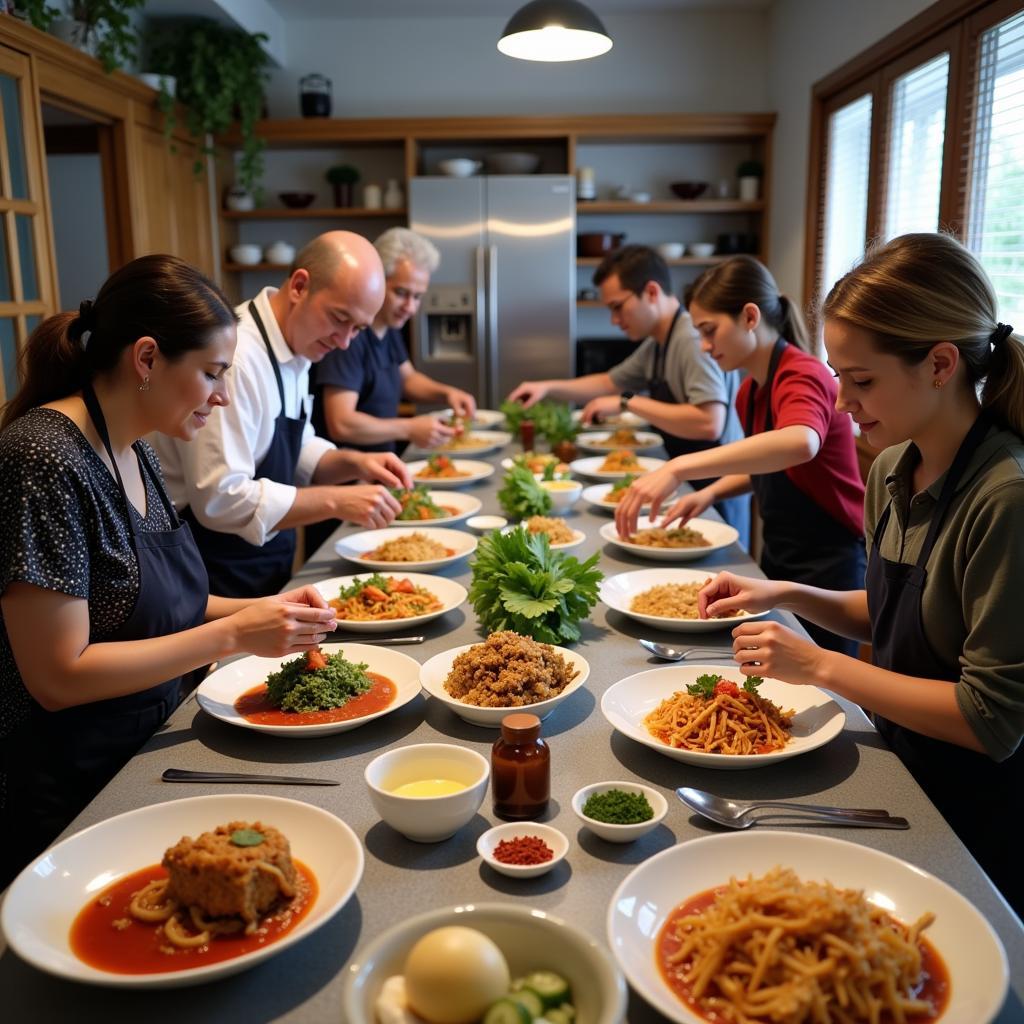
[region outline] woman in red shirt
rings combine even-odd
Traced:
[[[838,591],[863,588],[865,560],[862,523],[864,495],[849,418],[836,411],[837,385],[829,369],[809,351],[807,330],[798,311],[780,291],[767,268],[751,256],[737,256],[709,269],[686,291],[685,302],[706,351],[725,371],[741,368],[748,374],[737,395],[737,409],[747,437],[741,441],[673,459],[660,469],[635,481],[619,504],[615,518],[622,537],[635,531],[640,508],[650,502],[653,521],[666,498],[685,480],[719,476],[715,483],[681,497],[666,511],[662,525],[700,515],[717,501],[753,491],[757,496],[763,527],[762,571],[771,579],[787,579]],[[819,645],[854,655],[857,643],[807,621],[804,625]]]

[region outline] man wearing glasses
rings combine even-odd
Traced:
[[[626,359],[608,371],[571,379],[522,382],[508,397],[528,407],[545,397],[584,404],[583,421],[587,425],[628,411],[653,425],[661,435],[670,458],[738,440],[744,436],[734,406],[738,375],[723,373],[714,361],[701,351],[700,339],[679,299],[672,294],[669,266],[653,249],[640,245],[628,245],[608,255],[593,276],[612,321],[639,348]],[[741,543],[746,545],[749,533],[749,499],[726,499],[715,506],[724,519],[739,530]],[[695,489],[712,481],[692,482]]]
[[[370,451],[395,451],[398,442],[411,442],[422,448],[434,448],[444,443],[456,432],[436,415],[398,417],[400,400],[447,404],[459,415],[471,419],[476,410],[475,399],[464,391],[441,383],[412,368],[400,330],[416,312],[439,261],[439,253],[430,241],[406,228],[396,227],[384,232],[374,244],[384,266],[386,281],[385,302],[369,327],[359,333],[346,350],[333,351],[318,364],[313,382],[315,400],[313,421],[321,435],[347,447]]]

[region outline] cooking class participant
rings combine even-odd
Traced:
[[[371,528],[387,526],[401,509],[387,488],[412,486],[406,467],[392,453],[364,453],[335,447],[329,440],[317,436],[309,419],[309,366],[349,342],[375,316],[383,300],[384,276],[379,257],[369,241],[352,232],[334,231],[317,236],[300,251],[281,288],[265,287],[255,298],[239,306],[238,348],[224,384],[231,403],[213,411],[206,429],[195,443],[156,435],[152,440],[160,457],[170,495],[191,526],[210,577],[211,591],[225,596],[251,597],[279,590],[291,576],[296,547],[296,527],[338,517]],[[352,486],[338,486],[352,480],[376,481]]]
[[[592,277],[611,316],[611,321],[639,348],[611,370],[572,379],[523,382],[507,396],[528,408],[545,397],[585,404],[581,418],[586,425],[630,410],[657,428],[670,457],[712,448],[742,438],[742,429],[731,404],[738,386],[738,375],[724,372],[700,350],[699,337],[686,310],[672,293],[669,267],[661,256],[648,246],[627,245],[606,256]],[[729,497],[715,503],[720,515],[739,531],[742,545],[749,545],[750,501],[745,497]],[[695,486],[709,484],[711,479],[693,482]]]
[[[827,367],[810,352],[806,328],[798,310],[780,292],[768,269],[752,256],[737,256],[709,268],[687,290],[685,301],[706,351],[726,371],[742,369],[748,373],[735,400],[747,437],[732,444],[678,458],[633,482],[614,513],[621,537],[634,533],[641,507],[649,502],[652,521],[663,503],[682,481],[713,476],[720,478],[685,495],[669,507],[662,524],[688,521],[722,498],[755,491],[764,528],[760,568],[772,579],[793,579],[815,586],[854,590],[863,586],[864,550],[862,527],[864,488],[859,471],[850,419],[835,410],[836,382]],[[817,644],[855,655],[856,643],[812,623],[805,624]]]
[[[314,369],[314,423],[320,435],[341,444],[367,451],[396,451],[396,442],[410,442],[423,449],[439,447],[457,432],[434,413],[405,418],[398,415],[400,400],[447,404],[457,415],[471,419],[476,411],[475,398],[464,391],[438,381],[413,368],[400,331],[417,311],[441,258],[431,241],[407,228],[397,227],[385,231],[374,244],[385,269],[385,300],[369,327],[359,332],[347,348],[329,352]]]
[[[768,582],[721,574],[700,593],[700,614],[728,613],[732,609],[787,608],[830,629],[872,643],[872,665],[818,649],[777,623],[745,623],[733,630],[735,656],[745,672],[825,687],[871,710],[881,733],[1019,914],[1024,910],[1024,890],[1017,847],[1000,825],[1024,791],[1024,633],[1021,629],[1019,592],[1024,561],[1024,342],[998,319],[994,289],[974,256],[952,238],[938,234],[909,234],[885,244],[834,285],[824,304],[824,343],[839,380],[837,407],[852,417],[878,454],[868,478],[864,518],[869,549],[866,589],[840,593],[790,582]]]
[[[224,378],[236,346],[236,318],[224,294],[197,270],[173,256],[150,255],[131,262],[109,277],[94,301],[47,319],[30,336],[23,356],[21,388],[2,410],[0,441],[0,813],[3,837],[0,887],[43,849],[150,737],[177,705],[181,676],[203,664],[241,652],[276,657],[309,649],[334,628],[333,613],[313,587],[251,602],[210,596],[206,572],[188,526],[180,521],[162,483],[159,465],[143,435],[159,430],[187,442],[198,434],[211,411],[228,403]]]

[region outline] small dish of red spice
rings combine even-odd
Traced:
[[[565,857],[569,846],[567,838],[557,829],[548,825],[528,821],[502,824],[488,830],[477,841],[478,854],[495,870],[510,877],[536,877],[550,870]]]

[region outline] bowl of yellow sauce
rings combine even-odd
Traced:
[[[572,480],[541,480],[540,484],[549,494],[552,500],[553,510],[561,511],[572,507],[581,496],[583,487],[581,482]]]

